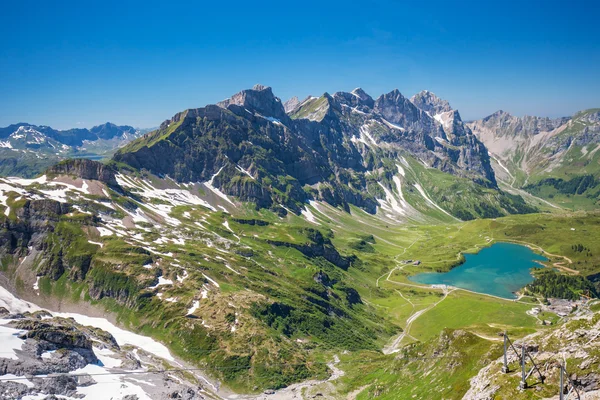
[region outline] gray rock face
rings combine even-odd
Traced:
[[[424,132],[437,136],[444,137],[443,130],[437,125],[433,119],[422,110],[416,107],[410,100],[406,98],[396,89],[388,94],[380,96],[375,102],[374,111],[390,122],[399,125],[405,129]]]
[[[227,108],[231,105],[236,105],[244,108],[250,111],[258,113],[265,117],[269,117],[287,121],[288,118],[281,100],[273,95],[272,88],[258,84],[254,86],[252,90],[244,90],[232,96],[230,99],[217,103],[218,107]]]
[[[367,111],[373,109],[375,102],[371,96],[367,94],[364,90],[360,88],[355,88],[351,93],[345,92],[337,92],[332,96],[341,103],[352,107],[356,107],[361,110]]]
[[[567,321],[554,330],[537,332],[522,339],[515,340],[514,344],[518,350],[522,345],[531,352],[538,365],[544,365],[543,372],[550,387],[556,387],[559,380],[559,363],[566,359],[567,370],[571,379],[576,386],[582,399],[593,399],[597,397],[592,392],[600,389],[600,377],[597,366],[597,345],[595,341],[600,335],[600,323],[593,313],[581,308],[579,315]],[[483,368],[470,381],[470,388],[462,400],[481,400],[498,398],[498,394],[506,393],[514,383],[501,378],[502,373],[500,366],[504,360],[500,357]],[[509,352],[507,361],[514,366],[519,366],[520,357],[513,352]]]
[[[0,395],[2,399],[19,399],[28,394],[29,394],[29,387],[23,383],[10,381],[2,381],[0,384]]]
[[[112,186],[118,186],[115,176],[115,170],[111,167],[96,161],[85,159],[70,159],[49,168],[47,172],[51,174],[64,175],[72,175],[84,179],[97,180]]]
[[[14,254],[24,248],[31,247],[37,250],[41,250],[44,245],[44,241],[47,233],[53,230],[61,215],[65,215],[71,211],[71,206],[65,203],[61,203],[53,200],[42,199],[40,200],[26,200],[22,207],[16,211],[18,219],[14,220],[6,219],[0,226],[0,254]]]
[[[300,103],[300,102],[297,96],[294,96],[286,101],[285,103],[284,101],[284,109],[286,113],[288,113],[295,109]]]
[[[98,384],[91,375],[77,371],[89,365],[104,367],[106,373],[114,372],[118,374],[128,371],[140,369],[143,359],[145,368],[156,367],[156,360],[142,350],[136,349],[139,353],[121,349],[112,335],[99,329],[79,325],[72,319],[52,317],[46,312],[25,313],[18,319],[5,322],[5,326],[24,331],[19,336],[23,341],[20,349],[15,349],[16,358],[0,358],[0,399],[19,399],[28,395],[38,398],[54,399],[58,396],[66,396],[70,398],[84,398],[79,388],[92,387],[99,391],[106,390],[106,385]],[[146,394],[151,398],[161,398],[196,399],[203,398],[196,387],[171,379],[171,373],[163,376],[156,374],[137,376],[132,382],[149,379],[148,386],[152,390]],[[98,349],[110,350],[111,358],[121,360],[121,365],[115,370],[102,364],[94,352]],[[14,381],[1,380],[7,374],[17,376]],[[117,397],[134,400],[139,397],[131,394]],[[115,398],[116,393],[107,393],[105,398]],[[123,385],[129,382],[126,375],[122,375]],[[37,319],[42,315],[49,317],[43,320]]]
[[[495,177],[485,148],[464,124],[455,110],[444,112],[446,120],[439,121],[395,90],[375,100],[361,89],[309,98],[299,103],[294,98],[284,106],[268,86],[255,86],[217,104],[182,112],[162,124],[159,130],[117,152],[114,159],[162,176],[167,175],[179,182],[205,182],[209,180],[224,193],[255,204],[260,208],[276,208],[279,203],[296,212],[310,199],[322,200],[348,210],[351,203],[373,214],[379,205],[375,198],[378,188],[369,191],[367,175],[380,168],[382,155],[376,148],[385,149],[385,156],[396,160],[403,154],[409,154],[431,167],[472,180],[486,187],[496,188]],[[418,104],[446,111],[449,105],[432,94],[423,97]],[[240,168],[249,172],[249,177]]]
[[[416,155],[421,159],[428,161],[429,165],[447,172],[461,176],[469,176],[477,182],[486,185],[495,186],[496,182],[485,147],[462,121],[457,110],[452,110],[448,102],[440,99],[430,92],[423,92],[413,97],[414,102],[405,98],[399,91],[396,90],[381,96],[374,102],[372,114],[384,116],[385,121],[390,122],[402,129],[402,134],[393,129],[393,135],[384,136],[384,140],[395,143]],[[434,112],[435,119],[429,111]],[[339,98],[347,98],[340,95]],[[439,157],[442,153],[445,157]]]
[[[452,109],[448,101],[438,98],[435,94],[428,91],[424,90],[415,95],[410,99],[413,104],[420,109],[427,112],[432,116],[442,113],[452,111]]]
[[[552,119],[545,117],[526,116],[522,117],[516,117],[504,111],[501,110],[479,121],[475,121],[474,126],[487,128],[493,131],[498,136],[521,136],[528,137],[536,135],[542,132],[548,132],[555,129],[569,121],[568,117]]]
[[[29,318],[11,322],[9,326],[19,329],[31,328],[19,337],[24,340],[23,346],[17,352],[19,359],[0,358],[0,375],[9,374],[20,376],[42,375],[66,373],[84,367],[89,364],[96,364],[98,360],[92,349],[90,340],[88,336],[70,324],[66,325],[58,321],[46,322],[42,323],[34,319]],[[51,357],[46,359],[39,357],[46,351],[54,352]],[[38,379],[39,386],[49,385],[47,379]],[[43,391],[45,393],[64,394],[64,391],[57,392]],[[78,382],[75,378],[71,383]]]
[[[27,200],[22,208],[18,209],[17,214],[18,218],[29,220],[37,224],[42,221],[46,222],[48,221],[57,222],[59,216],[64,215],[71,212],[71,206],[66,203],[61,203],[57,201],[45,199],[38,200]],[[41,228],[41,226],[34,226],[34,228]]]
[[[600,110],[594,109],[580,112],[571,117],[557,118],[553,119],[533,116],[515,117],[504,111],[500,111],[480,120],[469,122],[468,126],[498,160],[503,163],[504,169],[508,168],[511,181],[518,175],[523,175],[529,177],[524,181],[535,182],[538,176],[542,178],[554,175],[561,176],[577,175],[567,166],[572,165],[578,165],[582,167],[579,173],[584,174],[595,174],[594,162],[591,158],[595,152],[595,148],[600,144]],[[560,172],[563,167],[568,167],[565,172]]]
[[[31,255],[30,261],[39,255],[46,261],[39,264],[36,272],[38,276],[47,276],[57,280],[67,269],[72,279],[82,280],[89,269],[94,250],[84,251],[71,255],[64,249],[69,247],[71,241],[53,241],[50,235],[54,232],[59,219],[63,216],[71,212],[72,208],[69,204],[47,199],[39,200],[25,200],[21,207],[15,211],[17,219],[4,219],[0,226],[0,255],[22,256]],[[91,216],[86,222],[93,225],[98,217]]]
[[[51,343],[61,348],[78,348],[90,350],[92,346],[91,342],[87,336],[77,330],[73,327],[67,327],[43,322],[35,320],[22,320],[9,324],[18,329],[27,329],[26,333],[20,335],[21,340],[30,338],[39,341],[43,341]]]

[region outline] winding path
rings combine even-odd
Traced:
[[[452,292],[457,289],[453,289],[444,292],[444,297],[437,302],[425,308],[414,313],[407,319],[407,323],[405,328],[401,334],[395,339],[392,342],[389,346],[385,346],[381,351],[385,354],[390,354],[394,353],[398,351],[398,346],[406,336],[410,336],[410,328],[413,322],[425,313],[429,311],[439,304]]]

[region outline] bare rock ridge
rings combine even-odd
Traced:
[[[68,159],[51,167],[46,171],[50,174],[63,175],[72,175],[84,179],[88,179],[100,181],[112,186],[118,186],[115,176],[115,169],[108,165],[96,161],[85,159]]]
[[[538,195],[544,193],[559,194],[563,187],[578,186],[578,181],[587,177],[596,176],[598,172],[597,150],[600,142],[600,109],[591,109],[576,113],[571,117],[551,118],[530,116],[516,117],[502,110],[482,119],[469,122],[467,125],[484,144],[497,162],[496,169],[502,179],[514,186],[520,186]],[[595,197],[597,185],[584,193],[590,198]],[[542,185],[547,189],[541,190]]]
[[[370,178],[383,173],[390,182],[397,169],[393,167],[404,154],[418,160],[427,168],[435,168],[449,174],[468,179],[486,189],[498,190],[487,150],[447,102],[428,92],[423,92],[410,100],[396,89],[375,99],[360,88],[347,92],[325,93],[319,97],[308,96],[303,102],[293,97],[284,105],[268,86],[256,85],[214,105],[183,111],[163,123],[160,128],[120,149],[113,160],[162,176],[167,176],[178,182],[210,182],[224,193],[255,204],[259,208],[286,208],[298,213],[308,199],[320,200],[348,210],[351,204],[372,213],[376,212],[379,198],[386,197],[380,185]]]
[[[293,97],[284,102],[284,109],[286,113],[288,113],[297,107],[300,103],[300,102],[297,96],[293,96]]]
[[[230,99],[217,103],[218,107],[227,108],[232,105],[243,107],[247,110],[257,112],[266,117],[281,119],[286,119],[288,118],[281,100],[273,94],[271,87],[256,84],[251,90],[244,90],[232,96]]]
[[[516,117],[502,110],[500,110],[478,121],[474,121],[473,125],[477,127],[487,128],[493,131],[498,135],[505,136],[531,136],[536,135],[542,132],[549,132],[568,122],[571,118],[565,117],[552,119],[547,117],[538,117],[532,116]]]
[[[449,111],[453,111],[448,101],[438,98],[434,93],[424,90],[415,95],[410,99],[413,104],[424,111],[428,112],[431,116]]]
[[[13,343],[18,342],[12,351],[10,346],[3,347],[3,352],[0,356],[0,398],[5,399],[18,399],[31,397],[49,399],[59,399],[54,396],[65,396],[69,398],[89,398],[89,389],[103,391],[107,398],[116,398],[115,388],[120,394],[117,398],[130,399],[140,398],[135,393],[144,393],[154,398],[198,399],[203,398],[193,386],[182,381],[177,383],[165,375],[143,376],[147,384],[143,388],[153,388],[148,392],[138,385],[139,381],[128,376],[133,371],[141,371],[149,366],[154,367],[157,361],[151,355],[140,349],[122,348],[113,335],[101,329],[80,325],[71,318],[56,317],[44,310],[19,313],[0,308],[0,323],[2,339]]]

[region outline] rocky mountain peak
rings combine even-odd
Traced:
[[[426,90],[423,90],[415,95],[410,99],[412,103],[422,110],[427,112],[432,116],[440,113],[452,111],[452,107],[450,105],[448,101],[441,99],[431,92]]]
[[[361,101],[366,102],[370,101],[371,102],[373,101],[372,97],[366,93],[361,87],[355,89],[350,93],[352,94],[360,99]]]
[[[360,88],[357,88],[350,92],[337,92],[332,96],[336,100],[341,104],[351,107],[358,107],[363,108],[363,111],[371,110],[373,107],[375,102],[374,102],[373,98]]]
[[[129,133],[133,134],[137,130],[130,126],[119,126],[113,123],[107,122],[97,126],[92,127],[89,131],[91,133],[102,139],[109,139],[122,136],[125,133]]]
[[[271,91],[271,87],[260,84],[255,84],[252,89],[252,90],[259,91],[267,90]]]
[[[293,97],[284,102],[284,109],[286,113],[288,113],[295,109],[300,103],[300,102],[297,96],[293,96]]]
[[[224,108],[228,108],[232,105],[238,106],[244,108],[250,112],[257,113],[265,117],[270,117],[278,119],[285,119],[287,116],[283,105],[280,99],[273,94],[271,87],[258,84],[251,89],[241,91],[233,96],[229,99],[217,103],[217,106]]]
[[[110,122],[105,122],[107,123],[101,124],[99,125],[92,128],[92,129],[97,128],[107,128],[116,127],[116,124],[114,124]]]
[[[486,121],[492,119],[497,119],[504,118],[502,119],[511,118],[514,117],[509,113],[503,110],[499,110],[495,112],[487,117],[486,117],[482,120]]]
[[[402,94],[398,89],[394,89],[394,90],[386,94],[380,96],[375,102],[374,107],[375,111],[382,115],[387,120],[393,123],[398,124],[404,127],[407,127],[418,122],[425,122],[428,126],[433,121],[426,121],[427,119],[431,120],[409,100],[405,97]]]

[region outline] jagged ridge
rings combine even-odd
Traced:
[[[470,179],[483,187],[496,189],[496,181],[485,147],[462,121],[458,112],[429,92],[412,98],[421,108],[395,90],[375,100],[359,88],[349,93],[343,92],[287,102],[285,106],[269,87],[258,85],[251,89],[245,90],[218,104],[185,111],[164,122],[159,129],[127,145],[115,154],[114,160],[181,182],[210,182],[225,193],[255,203],[257,207],[276,208],[279,204],[298,212],[309,199],[321,200],[348,210],[351,203],[371,213],[376,212],[381,191],[376,182],[382,170],[389,174],[386,160],[399,160],[402,154],[412,155],[426,165],[457,176]],[[428,110],[442,111],[432,116]]]

